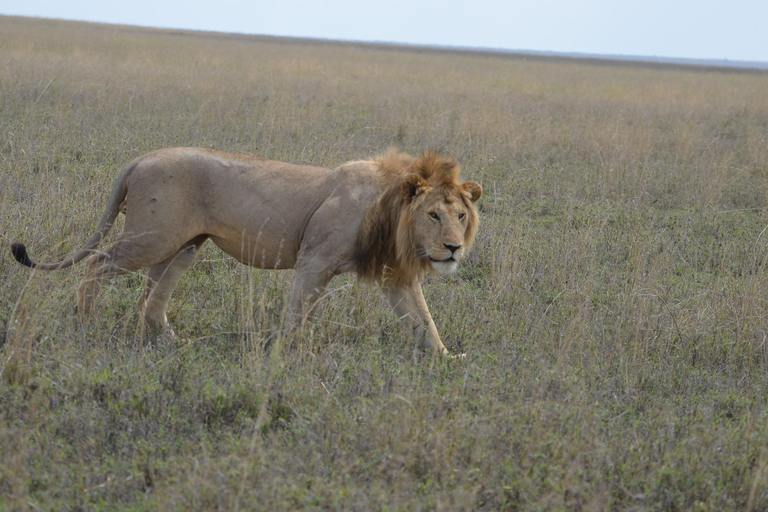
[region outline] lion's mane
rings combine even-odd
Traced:
[[[461,169],[455,160],[442,157],[438,152],[428,151],[418,158],[392,149],[385,154],[374,159],[381,173],[382,191],[366,212],[358,238],[354,261],[355,269],[359,279],[366,282],[401,283],[421,279],[431,268],[429,260],[414,241],[414,215],[421,202],[439,199],[444,200],[451,196],[460,198],[467,209],[467,225],[464,242],[467,251],[472,248],[479,224],[478,214],[473,202],[462,188],[458,176]],[[411,199],[403,192],[409,174],[416,174],[427,182],[425,192]]]

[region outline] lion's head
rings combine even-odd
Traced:
[[[361,234],[356,257],[358,275],[363,279],[403,281],[421,277],[432,269],[444,275],[455,271],[459,261],[471,247],[478,229],[479,221],[475,204],[482,194],[481,186],[475,182],[459,182],[458,175],[460,168],[454,160],[445,158],[434,152],[427,152],[417,159],[407,155],[392,152],[375,160],[382,172],[387,184],[379,198],[368,210]]]

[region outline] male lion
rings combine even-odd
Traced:
[[[422,294],[421,281],[428,270],[446,274],[456,270],[458,261],[473,244],[479,222],[475,204],[483,192],[476,182],[458,182],[458,164],[431,151],[418,158],[392,151],[374,160],[349,162],[335,169],[303,166],[198,148],[169,148],[146,154],[128,164],[117,179],[97,230],[78,252],[57,263],[41,264],[31,261],[23,244],[14,242],[11,249],[16,260],[29,267],[44,270],[65,269],[90,255],[78,294],[77,314],[82,321],[91,313],[96,296],[108,279],[149,266],[147,284],[140,302],[146,324],[156,332],[167,328],[166,306],[184,271],[192,264],[203,243],[210,238],[223,251],[243,263],[259,268],[296,270],[289,302],[288,331],[293,330],[301,319],[312,315],[332,276],[353,270],[362,281],[379,283],[398,317],[408,326],[423,346],[447,355]],[[125,229],[117,243],[104,253],[94,251],[121,212],[125,214]]]

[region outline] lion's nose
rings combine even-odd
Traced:
[[[444,243],[443,245],[453,253],[454,253],[459,249],[463,246],[461,244],[457,245],[453,245],[447,244]]]

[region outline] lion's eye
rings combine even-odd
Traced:
[[[462,212],[463,213],[460,213],[458,217],[459,219],[460,220],[464,220],[466,216],[466,214]]]
[[[439,221],[439,216],[438,214],[434,212],[430,212],[429,215],[433,220]]]

